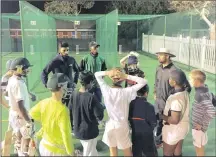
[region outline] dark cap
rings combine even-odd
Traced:
[[[10,66],[10,70],[16,70],[17,68],[17,66],[22,66],[24,68],[28,68],[32,66],[28,60],[27,58],[19,57],[21,58],[17,58],[13,60]]]
[[[179,85],[184,85],[187,79],[185,74],[182,70],[178,69],[179,70],[175,70],[170,73],[170,78],[171,78],[175,81],[177,81],[175,82]]]
[[[61,42],[60,44],[60,48],[61,47],[65,48],[70,46],[69,45],[67,42]]]
[[[139,63],[138,62],[138,60],[136,56],[129,56],[128,61],[128,65],[135,64]]]
[[[94,79],[94,74],[92,72],[85,70],[81,72],[80,73],[79,78],[80,82],[82,85],[86,85],[93,81]]]
[[[52,75],[49,79],[47,83],[47,88],[51,90],[52,91],[57,91],[58,89],[59,88],[65,84],[66,84],[70,81],[68,77],[64,74],[62,73],[56,73]]]
[[[96,48],[100,46],[97,42],[93,41],[92,40],[89,44],[89,48],[93,48],[91,47]]]

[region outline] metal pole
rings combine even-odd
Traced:
[[[190,25],[189,38],[189,64],[188,62],[189,66],[189,72],[191,69],[190,63],[191,53],[191,42],[192,28],[192,15],[191,13],[190,20]]]

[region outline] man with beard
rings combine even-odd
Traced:
[[[154,134],[156,142],[157,147],[163,146],[162,145],[162,136],[163,120],[159,118],[159,114],[162,114],[166,104],[166,102],[169,96],[174,93],[174,88],[172,88],[169,84],[170,73],[178,69],[173,63],[171,59],[173,57],[175,57],[175,55],[171,54],[170,51],[165,48],[160,48],[160,51],[156,53],[158,60],[160,63],[156,70],[155,81],[154,89],[155,107],[155,112],[157,116],[158,124]],[[187,79],[184,84],[184,86],[189,93],[191,90],[190,84],[189,83]]]
[[[58,73],[62,73],[66,75],[70,80],[70,82],[68,82],[68,89],[69,91],[74,89],[78,81],[79,73],[79,67],[73,57],[69,56],[69,47],[68,43],[64,42],[63,41],[60,45],[59,54],[52,59],[46,66],[43,70],[41,76],[42,81],[46,88],[47,86],[48,76],[51,71],[53,74]],[[64,98],[66,99],[64,102],[67,106],[70,98]],[[73,74],[74,72],[74,76],[73,78]]]

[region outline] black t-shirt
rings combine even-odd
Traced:
[[[104,111],[103,107],[94,95],[90,93],[86,92],[83,93],[75,91],[72,95],[69,106],[70,112],[72,112],[73,120],[73,126],[74,130],[73,131],[76,137],[77,138],[83,140],[87,140],[95,138],[99,135],[98,122],[98,120],[102,120],[104,115],[103,111]]]
[[[137,76],[143,78],[145,77],[145,75],[143,71],[138,68],[136,71],[137,72],[129,73],[128,68],[128,64],[125,64],[124,71],[125,69],[125,73],[133,76]],[[130,80],[126,80],[125,85],[125,87],[131,86],[137,83],[135,82]]]

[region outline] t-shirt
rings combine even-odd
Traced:
[[[58,101],[52,98],[48,98],[41,101],[32,108],[31,107],[30,113],[29,111],[31,117],[36,121],[39,121],[42,125],[42,129],[40,130],[42,135],[42,138],[50,144],[44,144],[45,148],[54,153],[59,154],[65,154],[72,155],[73,151],[74,151],[74,147],[72,143],[71,128],[70,120],[69,115],[68,108],[60,101]]]
[[[137,82],[137,84],[132,86],[133,87],[121,88],[113,88],[106,84],[106,83],[103,78],[105,75],[105,71],[100,71],[102,72],[96,72],[95,75],[96,78],[98,83],[100,86],[104,99],[104,103],[106,106],[107,111],[110,119],[117,122],[126,122],[128,121],[129,105],[131,101],[135,99],[136,95],[133,93],[135,93],[140,89],[147,84],[147,81],[145,79],[135,76],[128,75],[128,78],[126,79],[131,80]]]
[[[13,110],[18,111],[19,111],[18,104],[18,102],[22,100],[24,101],[24,105],[27,110],[31,109],[30,108],[30,103],[29,96],[28,92],[27,87],[24,80],[21,78],[15,75],[14,75],[9,79],[8,84],[6,90],[7,90],[9,99],[9,104]]]
[[[177,111],[181,112],[181,115],[179,123],[176,125],[180,125],[182,123],[187,122],[188,124],[189,120],[189,95],[187,91],[181,91],[183,92],[178,92],[174,94],[169,96],[166,102],[166,106],[165,107],[164,112],[163,114],[167,116],[169,116],[169,112],[172,111]]]

